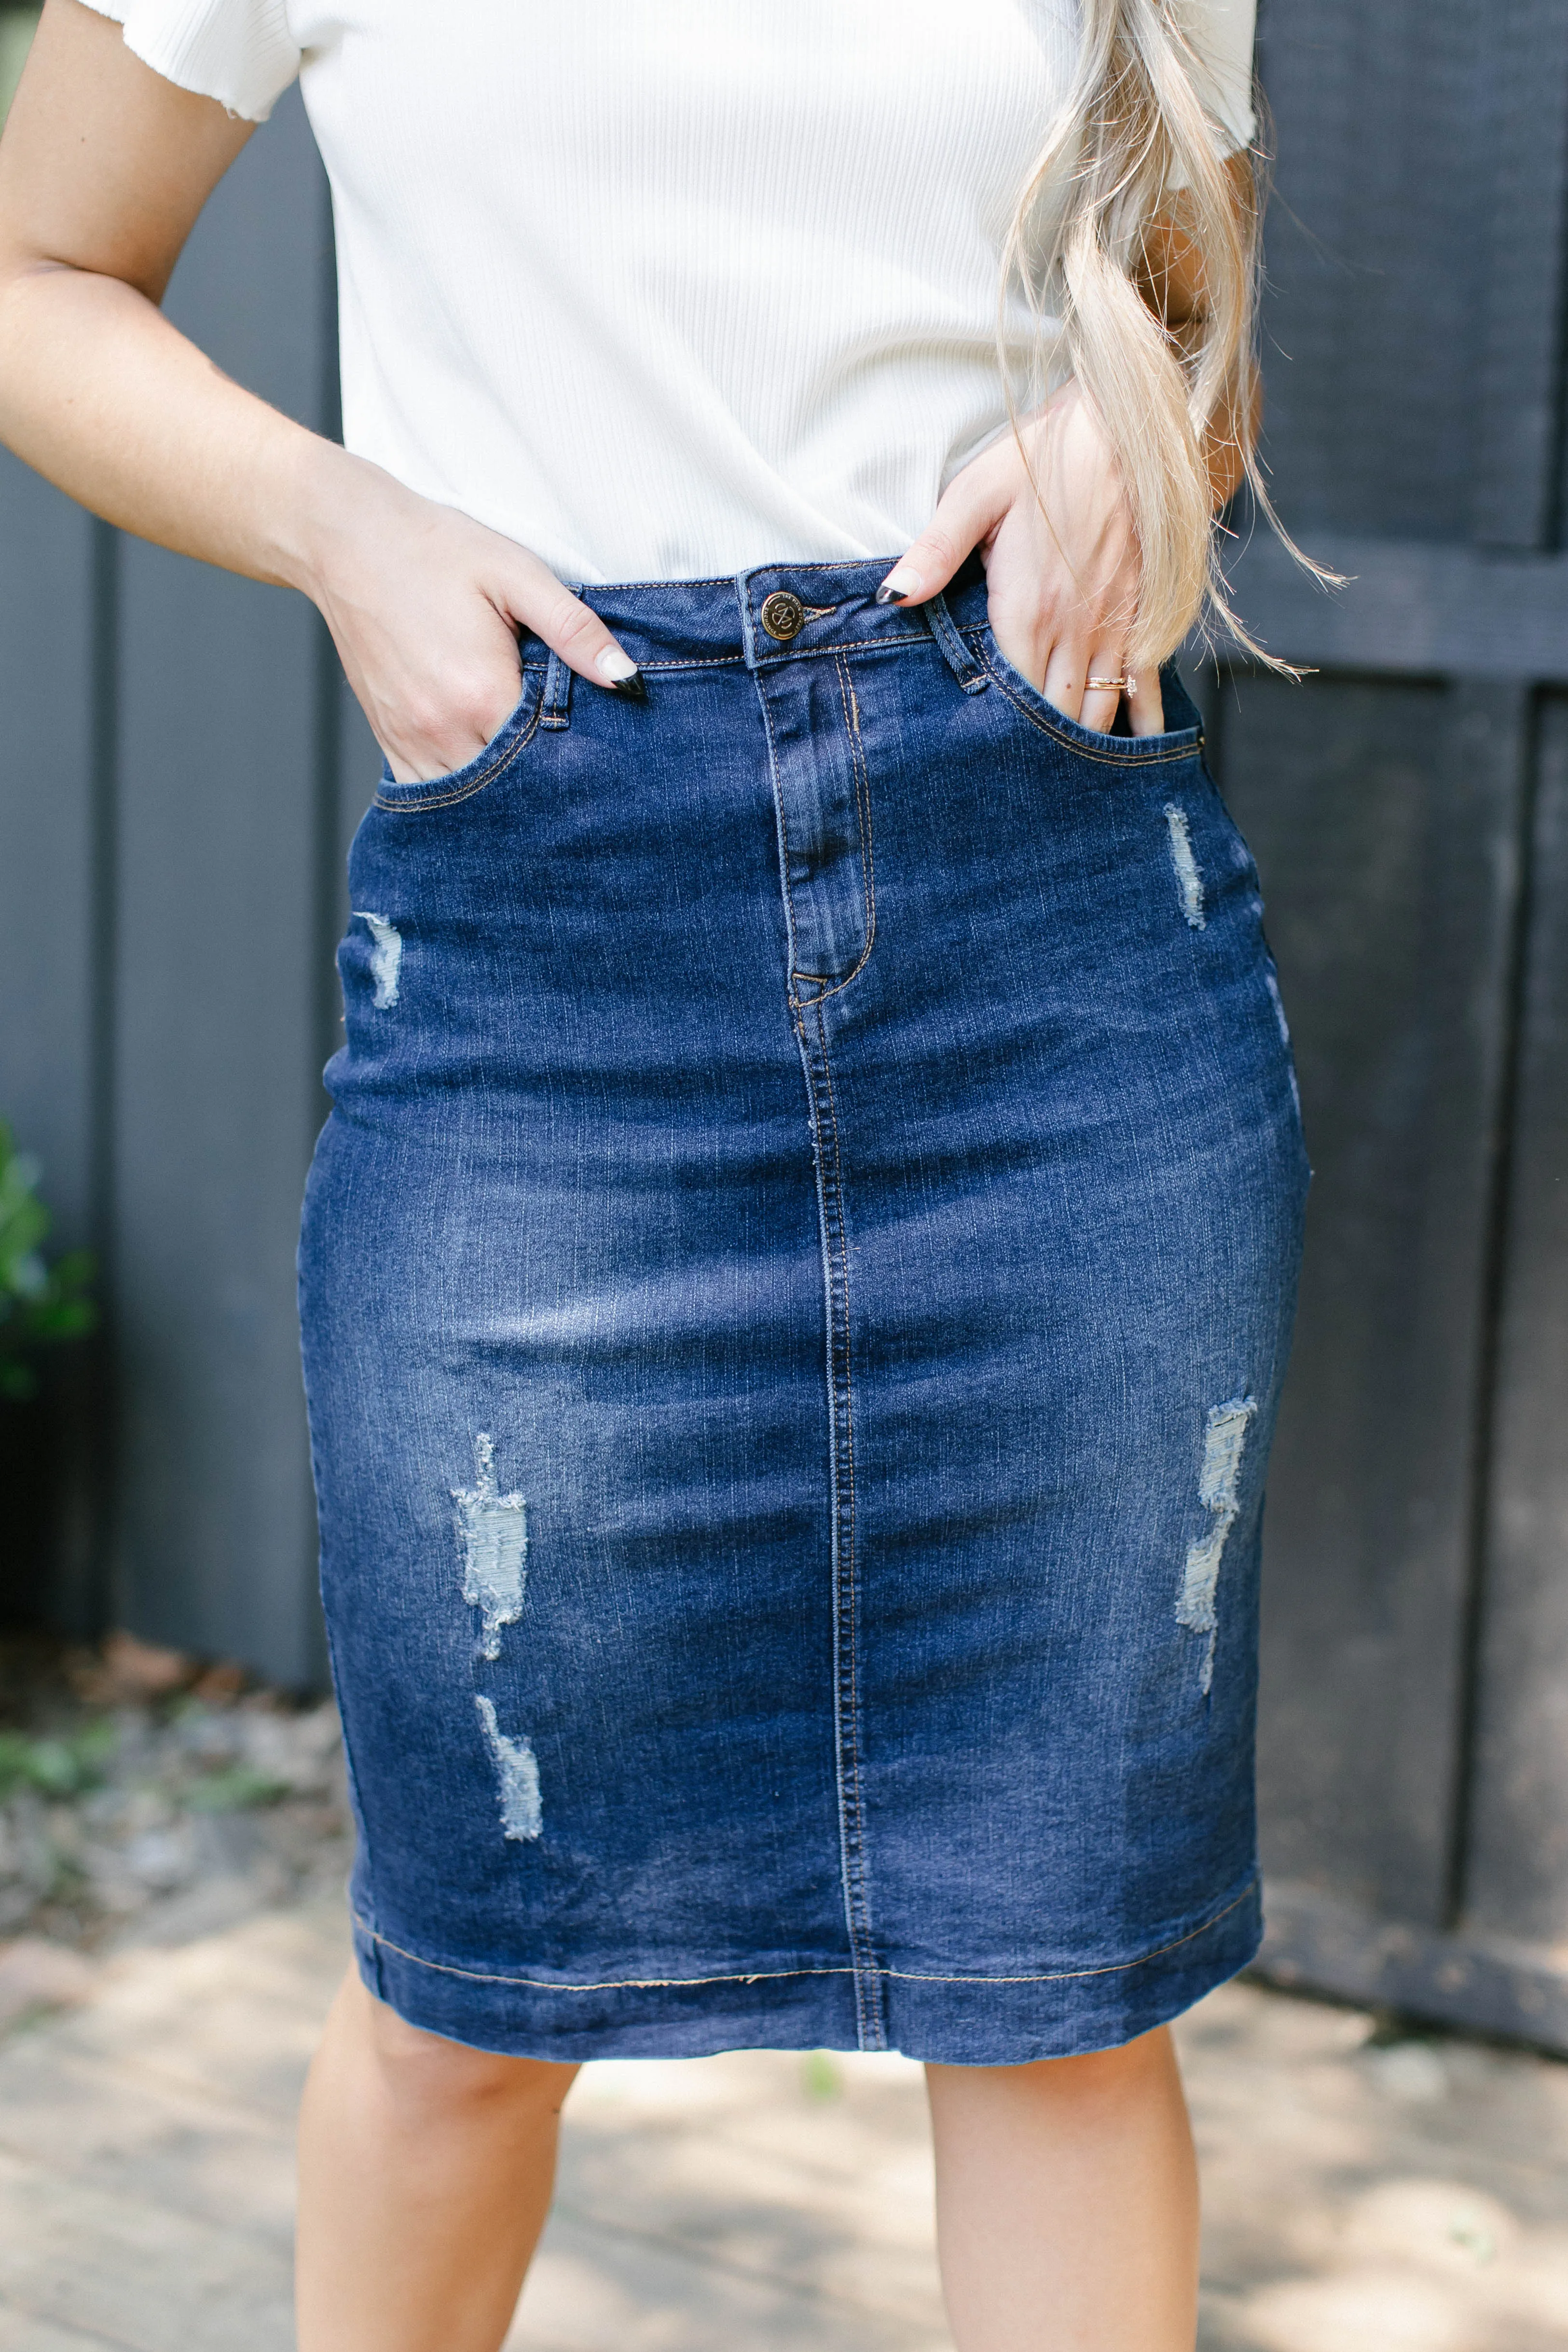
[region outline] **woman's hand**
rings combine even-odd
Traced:
[[[1002,654],[1067,716],[1097,731],[1111,730],[1121,698],[1119,690],[1089,688],[1089,677],[1119,678],[1126,674],[1126,649],[1138,598],[1138,548],[1115,460],[1097,416],[1075,383],[1069,383],[1021,431],[1040,494],[1038,499],[1013,433],[1005,432],[961,470],[942,494],[931,522],[883,583],[885,600],[917,605],[946,585],[972,550],[978,548],[986,571],[990,623]],[[1157,734],[1164,727],[1158,670],[1152,665],[1138,673],[1127,702],[1134,733]]]
[[[584,677],[624,697],[643,697],[641,674],[596,614],[529,551],[457,511],[412,493],[374,466],[324,446],[306,500],[312,520],[308,569],[300,581],[325,616],[351,684],[399,782],[430,780],[468,764],[500,730],[517,704],[520,691],[519,629],[530,629]]]

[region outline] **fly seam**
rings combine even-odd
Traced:
[[[867,929],[863,949],[848,973],[831,982],[829,976],[801,972],[797,977],[820,984],[818,993],[809,1001],[817,1005],[849,984],[864,970],[872,950],[876,929],[876,904],[868,771],[860,732],[858,703],[846,663],[840,659],[837,664],[855,775],[856,802],[861,827],[861,856]]]
[[[847,662],[841,656],[837,665],[847,726],[850,736],[856,779],[857,798],[860,808],[863,844],[862,857],[867,909],[867,938],[865,950],[856,968],[858,971],[869,957],[876,933],[876,907],[874,854],[868,770],[864,747],[858,707]]]
[[[773,799],[782,850],[781,879],[788,934],[788,951],[792,982],[795,976],[795,930],[792,887],[790,879],[790,849],[784,793],[779,771],[775,743],[767,696],[759,689],[758,695],[768,748],[770,777],[773,786]],[[789,992],[793,1005],[795,992],[792,984]]]

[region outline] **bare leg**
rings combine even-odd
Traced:
[[[927,2066],[937,2167],[938,2239],[945,2297],[959,2352],[1193,2352],[1195,2334],[1198,2221],[1196,2167],[1184,2095],[1169,2032],[1163,2028],[1111,2052],[1012,2067]]]
[[[300,2352],[496,2352],[510,2324],[523,2277],[546,2215],[552,2186],[559,2114],[575,2067],[481,2053],[411,2027],[368,1993],[352,1970],[338,1992],[309,2077],[300,2116],[298,2297]]]

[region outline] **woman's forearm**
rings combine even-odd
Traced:
[[[47,0],[0,143],[0,439],[57,485],[105,518],[150,540],[257,578],[311,587],[310,522],[329,508],[353,460],[228,379],[163,317],[158,305],[202,205],[254,128],[156,75],[125,47],[119,25],[72,0]]]
[[[0,275],[0,438],[39,472],[102,517],[148,540],[249,576],[310,590],[314,567],[314,521],[349,488],[338,478],[353,464],[338,449],[232,382],[169,323],[147,296],[115,278],[56,263],[23,262]]]
[[[1146,303],[1164,331],[1181,350],[1188,351],[1207,313],[1200,250],[1173,215],[1162,215],[1149,226],[1136,282]],[[1261,420],[1261,379],[1249,356],[1244,359],[1222,406],[1211,421],[1203,444],[1214,508],[1216,513],[1241,485],[1246,474],[1246,452],[1256,446]],[[1250,157],[1245,153],[1231,157],[1226,168],[1239,217],[1255,209],[1258,200]]]

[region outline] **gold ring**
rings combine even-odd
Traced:
[[[1112,677],[1089,677],[1086,680],[1086,690],[1102,690],[1131,694],[1136,692],[1136,678],[1130,671],[1122,676]]]

